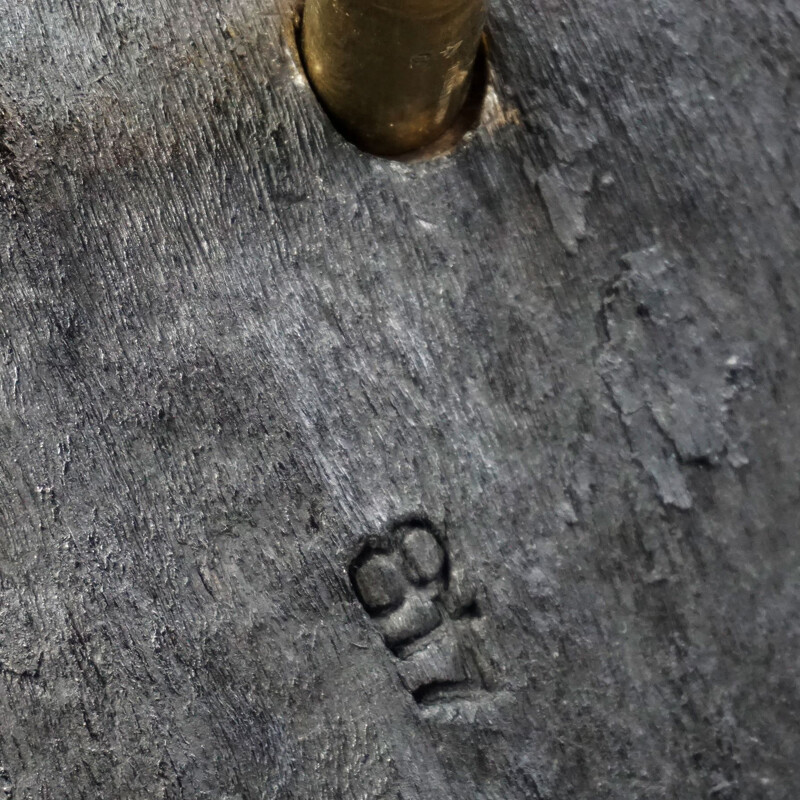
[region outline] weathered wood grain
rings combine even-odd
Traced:
[[[800,790],[799,456],[800,8],[795,0],[491,0],[493,99],[483,127],[449,157],[405,165],[366,156],[342,140],[319,110],[284,41],[291,6],[269,2],[0,0],[0,788],[13,800],[94,798],[492,798],[759,798],[795,800]],[[436,532],[446,557],[432,601],[477,658],[470,691],[420,705],[408,690],[420,676],[390,648],[354,590],[350,569],[367,544],[393,554],[392,527],[409,518]],[[415,616],[391,643],[422,628]]]

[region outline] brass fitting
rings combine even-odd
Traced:
[[[468,92],[486,18],[486,0],[307,0],[303,16],[302,49],[307,72],[321,102],[342,131],[363,149],[376,154],[390,156],[410,152],[433,142],[449,128],[461,110]]]

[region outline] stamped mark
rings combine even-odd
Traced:
[[[416,519],[397,524],[386,541],[377,545],[367,544],[351,565],[350,576],[356,595],[365,609],[379,627],[386,645],[397,659],[400,679],[419,704],[429,704],[470,696],[488,688],[487,665],[481,654],[480,637],[475,635],[474,626],[481,616],[474,585],[470,585],[463,571],[453,568],[445,542],[428,520]]]

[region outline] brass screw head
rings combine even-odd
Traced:
[[[302,51],[309,78],[326,110],[346,135],[363,149],[379,155],[398,155],[418,149],[440,137],[454,121],[466,100],[486,18],[486,0],[307,0],[303,14]]]

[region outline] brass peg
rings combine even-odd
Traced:
[[[468,92],[486,18],[486,0],[307,0],[303,16],[302,51],[309,78],[326,110],[346,135],[363,149],[376,154],[390,156],[410,152],[433,142],[450,127],[464,104]]]

